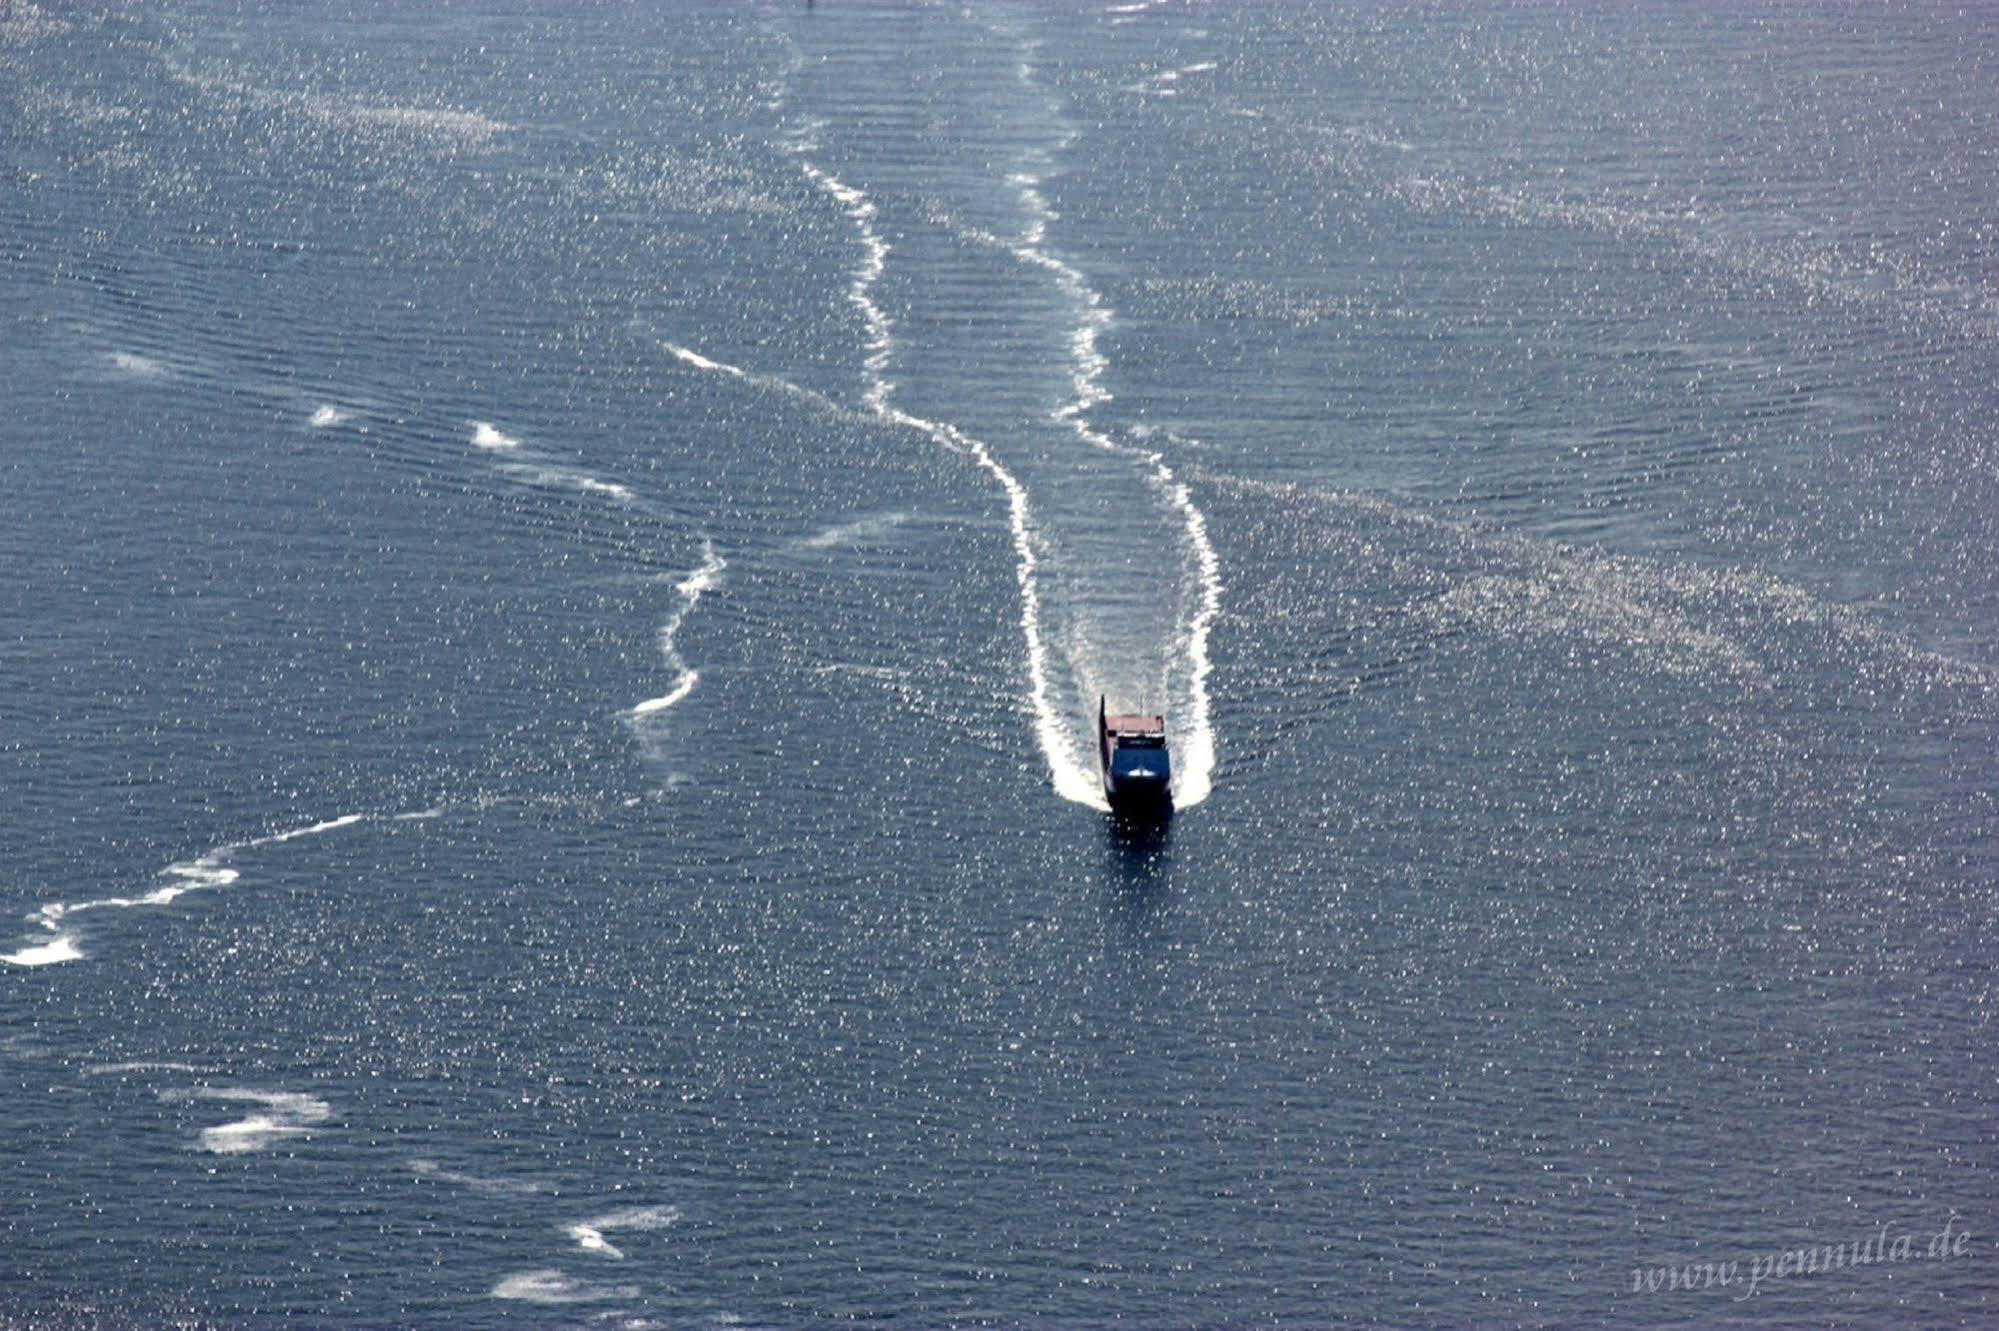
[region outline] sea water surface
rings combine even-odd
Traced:
[[[171,0],[143,6],[0,2],[0,1327],[1979,1326],[1999,1317],[1999,994],[1999,699],[1999,27],[1980,9],[1722,4],[634,3]],[[1114,826],[1098,795],[1089,721],[1099,695],[1168,715],[1179,810],[1164,832]],[[1855,1261],[1779,1274],[1778,1253],[1830,1244]]]

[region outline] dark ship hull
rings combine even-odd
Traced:
[[[1098,733],[1100,759],[1105,796],[1114,811],[1156,813],[1170,809],[1171,759],[1166,745],[1164,719],[1155,715],[1109,715],[1106,700],[1100,696]]]

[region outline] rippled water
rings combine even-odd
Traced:
[[[106,9],[0,2],[0,456],[12,518],[0,526],[0,772],[0,1326],[1582,1325],[1979,1325],[1999,1315],[1993,974],[1999,486],[1991,422],[1999,360],[1999,33],[1981,12],[1756,7],[1041,5],[165,5]],[[1090,724],[1098,693],[1168,713],[1181,809],[1164,835],[1109,825],[1096,792]],[[1779,1275],[1779,1251],[1913,1235],[1908,1255]]]

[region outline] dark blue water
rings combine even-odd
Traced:
[[[1717,7],[1046,5],[175,4],[106,8],[0,3],[0,802],[0,1327],[1042,1326],[1981,1326],[1998,1319],[1999,699],[1999,30],[1980,10]],[[1168,714],[1181,807],[1163,835],[1113,826],[1098,805],[1089,728],[1098,693]],[[1834,1269],[1778,1270],[1778,1254],[1848,1245]]]

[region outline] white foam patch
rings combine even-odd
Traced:
[[[350,813],[330,819],[248,840],[235,848],[251,848],[279,844],[302,838],[320,835],[357,824],[365,820],[368,815],[361,813]]]
[[[478,112],[458,108],[360,102],[310,90],[274,88],[230,76],[227,65],[215,64],[198,69],[171,56],[162,62],[169,74],[204,93],[264,111],[276,111],[298,117],[302,121],[359,137],[380,137],[383,131],[432,145],[441,150],[482,149],[514,126]]]
[[[431,108],[401,105],[366,105],[350,104],[343,113],[357,124],[382,126],[413,134],[482,143],[512,129],[507,123],[477,112],[448,108]],[[332,114],[337,116],[342,113],[335,109]]]
[[[578,1222],[565,1227],[564,1232],[585,1251],[594,1252],[616,1259],[622,1259],[624,1255],[621,1249],[610,1243],[604,1236],[602,1230],[586,1222]]]
[[[586,470],[546,460],[523,448],[520,439],[504,432],[491,422],[475,422],[471,443],[481,451],[517,460],[500,463],[502,473],[529,485],[606,497],[621,503],[634,503],[637,496],[629,486],[600,477]]]
[[[29,0],[12,0],[0,8],[0,46],[25,47],[70,31],[71,25],[68,21],[51,17],[39,6]]]
[[[897,511],[858,518],[829,526],[816,533],[800,539],[797,544],[801,549],[820,550],[856,545],[878,540],[892,532],[909,520],[910,516],[907,512]]]
[[[887,373],[894,351],[893,325],[872,293],[886,266],[891,247],[876,227],[877,208],[864,192],[809,161],[800,162],[805,175],[840,207],[858,232],[863,256],[850,277],[847,298],[862,316],[865,333],[863,402],[880,420],[924,433],[942,446],[967,457],[993,477],[1005,495],[1016,560],[1016,577],[1029,683],[1028,707],[1053,787],[1060,797],[1096,808],[1107,807],[1098,782],[1082,762],[1073,735],[1054,704],[1050,680],[1049,653],[1043,630],[1038,565],[1029,495],[1016,476],[998,460],[987,445],[947,423],[917,416],[893,404],[895,385]]]
[[[0,957],[0,961],[19,967],[38,967],[79,960],[85,957],[71,936],[58,935],[46,942],[25,946],[13,952]]]
[[[120,373],[139,378],[164,378],[168,372],[165,364],[151,357],[131,352],[110,352],[110,359],[113,366]]]
[[[575,1222],[564,1227],[564,1233],[583,1250],[613,1259],[622,1259],[625,1253],[607,1238],[608,1234],[622,1232],[651,1232],[669,1227],[682,1217],[679,1208],[671,1206],[648,1206],[619,1209],[584,1221]]]
[[[738,378],[747,378],[747,372],[740,368],[711,359],[685,346],[665,341],[664,346],[667,351],[683,362],[703,371],[724,373]]]
[[[1144,82],[1127,90],[1158,96],[1169,97],[1178,95],[1180,82],[1189,77],[1213,71],[1218,67],[1215,61],[1205,61],[1157,72]]]
[[[677,705],[692,693],[699,680],[699,672],[692,669],[682,669],[673,688],[666,693],[637,703],[629,710],[632,717],[646,717],[669,710]]]
[[[436,1161],[427,1159],[413,1159],[408,1162],[408,1168],[416,1176],[482,1193],[499,1194],[531,1194],[545,1191],[542,1184],[529,1180],[496,1179],[445,1168]]]
[[[520,441],[515,437],[505,434],[492,424],[487,422],[474,422],[472,442],[475,446],[483,449],[499,451],[518,449]]]
[[[549,464],[523,464],[509,464],[504,469],[505,473],[529,484],[602,496],[624,503],[632,502],[636,496],[631,488],[620,483],[605,480],[586,472],[572,468]]]
[[[161,1100],[172,1103],[205,1102],[257,1105],[258,1112],[202,1130],[196,1140],[200,1149],[215,1154],[245,1154],[266,1150],[281,1140],[309,1135],[331,1117],[331,1107],[326,1100],[303,1093],[233,1088],[200,1088],[191,1090],[171,1090],[159,1092]]]
[[[560,1305],[639,1297],[639,1291],[635,1285],[582,1280],[570,1276],[555,1267],[508,1275],[495,1284],[489,1294],[496,1299],[546,1305]]]
[[[88,1076],[119,1075],[137,1073],[156,1073],[201,1074],[203,1069],[184,1062],[152,1060],[135,1060],[131,1061],[92,1065],[84,1070]]]
[[[675,584],[679,601],[660,627],[657,637],[660,652],[669,669],[675,673],[675,682],[667,693],[641,702],[632,707],[629,714],[635,718],[649,717],[671,709],[691,694],[699,681],[699,672],[688,664],[677,645],[677,636],[682,625],[705,593],[717,585],[728,564],[704,537],[702,563]]]
[[[344,423],[350,419],[350,413],[330,404],[323,404],[316,408],[310,416],[309,423],[313,428],[323,429],[333,427]]]

